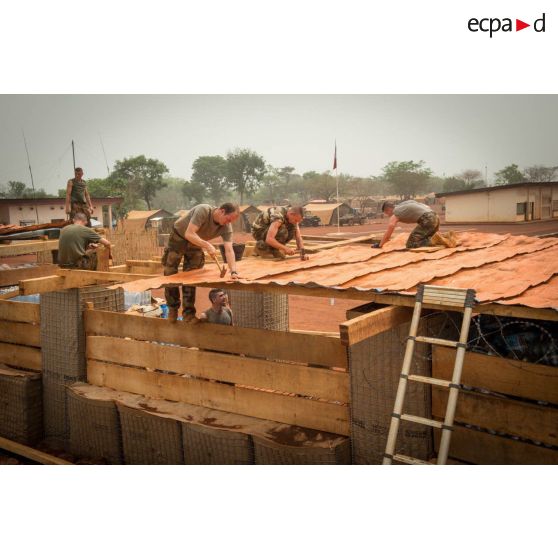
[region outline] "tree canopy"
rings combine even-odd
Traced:
[[[193,172],[188,190],[190,194],[197,198],[203,198],[205,194],[218,205],[223,201],[229,189],[229,185],[227,181],[227,161],[221,156],[201,156],[196,159],[192,165]]]
[[[157,191],[167,186],[163,176],[168,170],[165,164],[155,159],[148,159],[143,155],[134,157],[115,162],[114,169],[108,179],[111,184],[118,189],[132,193],[136,193],[147,205],[148,209],[152,209],[152,201]]]
[[[558,166],[551,166],[535,165],[530,167],[526,167],[524,170],[525,178],[530,182],[546,182],[553,181],[556,179],[558,172]]]
[[[49,194],[42,188],[36,189],[35,191],[24,183],[20,181],[8,181],[7,185],[0,185],[0,198],[11,199],[42,198],[55,197],[51,194]]]
[[[431,170],[423,165],[426,163],[423,160],[416,162],[412,160],[400,162],[393,161],[384,166],[383,171],[383,178],[391,183],[393,193],[407,199],[421,193],[425,193],[428,180],[432,174]]]
[[[525,177],[519,169],[518,164],[511,164],[506,167],[495,173],[496,181],[496,185],[500,185],[520,183],[525,181]]]
[[[226,161],[227,165],[227,179],[230,187],[238,193],[240,197],[240,204],[244,204],[244,198],[246,194],[253,194],[258,188],[262,186],[262,181],[266,171],[266,165],[264,159],[255,152],[248,149],[237,149],[228,153]]]

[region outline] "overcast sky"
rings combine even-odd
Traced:
[[[423,160],[439,176],[450,176],[470,168],[481,170],[487,165],[490,183],[493,173],[512,162],[522,167],[538,164],[558,165],[558,96],[544,95],[35,95],[1,95],[0,100],[0,184],[15,179],[31,185],[22,132],[26,135],[35,185],[55,194],[72,175],[71,140],[75,140],[76,164],[84,168],[86,178],[107,177],[107,167],[101,144],[102,139],[109,168],[118,160],[141,154],[164,161],[173,176],[190,178],[192,161],[203,155],[223,155],[237,147],[254,149],[272,166],[293,166],[299,174],[310,170],[323,171],[332,168],[334,141],[337,140],[339,172],[362,176],[379,175],[384,164],[396,160]]]

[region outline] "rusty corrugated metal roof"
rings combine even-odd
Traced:
[[[456,233],[459,244],[456,248],[426,249],[411,251],[405,249],[406,234],[397,236],[382,249],[375,249],[365,245],[350,245],[326,250],[312,255],[310,260],[303,262],[296,258],[280,261],[272,261],[252,257],[237,263],[244,284],[272,284],[330,288],[334,297],[337,290],[352,290],[408,295],[414,294],[418,285],[422,283],[476,289],[478,302],[523,305],[535,308],[558,308],[558,239],[523,236],[490,234],[477,232]],[[128,290],[143,290],[171,283],[202,284],[226,283],[226,279],[221,280],[214,266],[161,278],[141,280],[126,285]]]

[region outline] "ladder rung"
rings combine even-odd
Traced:
[[[401,420],[425,425],[437,428],[442,428],[443,424],[442,422],[435,420],[413,415],[403,414],[401,416]]]
[[[432,463],[416,458],[413,457],[400,454],[395,454],[392,459],[399,462],[404,463],[411,465],[432,465]]]
[[[414,339],[418,342],[429,343],[435,345],[445,346],[450,347],[457,347],[458,343],[459,342],[442,339],[434,338],[430,337],[418,336]]]
[[[415,375],[409,375],[408,379],[411,380],[423,383],[449,388],[452,382],[446,380],[435,378],[425,376]]]

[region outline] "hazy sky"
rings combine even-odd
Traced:
[[[71,140],[75,140],[76,164],[84,168],[85,178],[106,177],[107,173],[101,142],[102,138],[109,167],[117,160],[142,154],[164,161],[173,176],[190,178],[192,161],[202,155],[223,155],[237,147],[254,149],[274,166],[294,166],[297,172],[331,170],[335,138],[337,142],[339,172],[362,176],[379,175],[384,164],[394,160],[424,160],[436,174],[449,176],[470,168],[481,170],[487,165],[490,182],[494,172],[513,162],[523,167],[537,164],[558,165],[558,95],[201,95],[1,95],[0,100],[0,184],[15,179],[31,185],[22,134],[25,130],[36,187],[55,194],[72,175]]]

